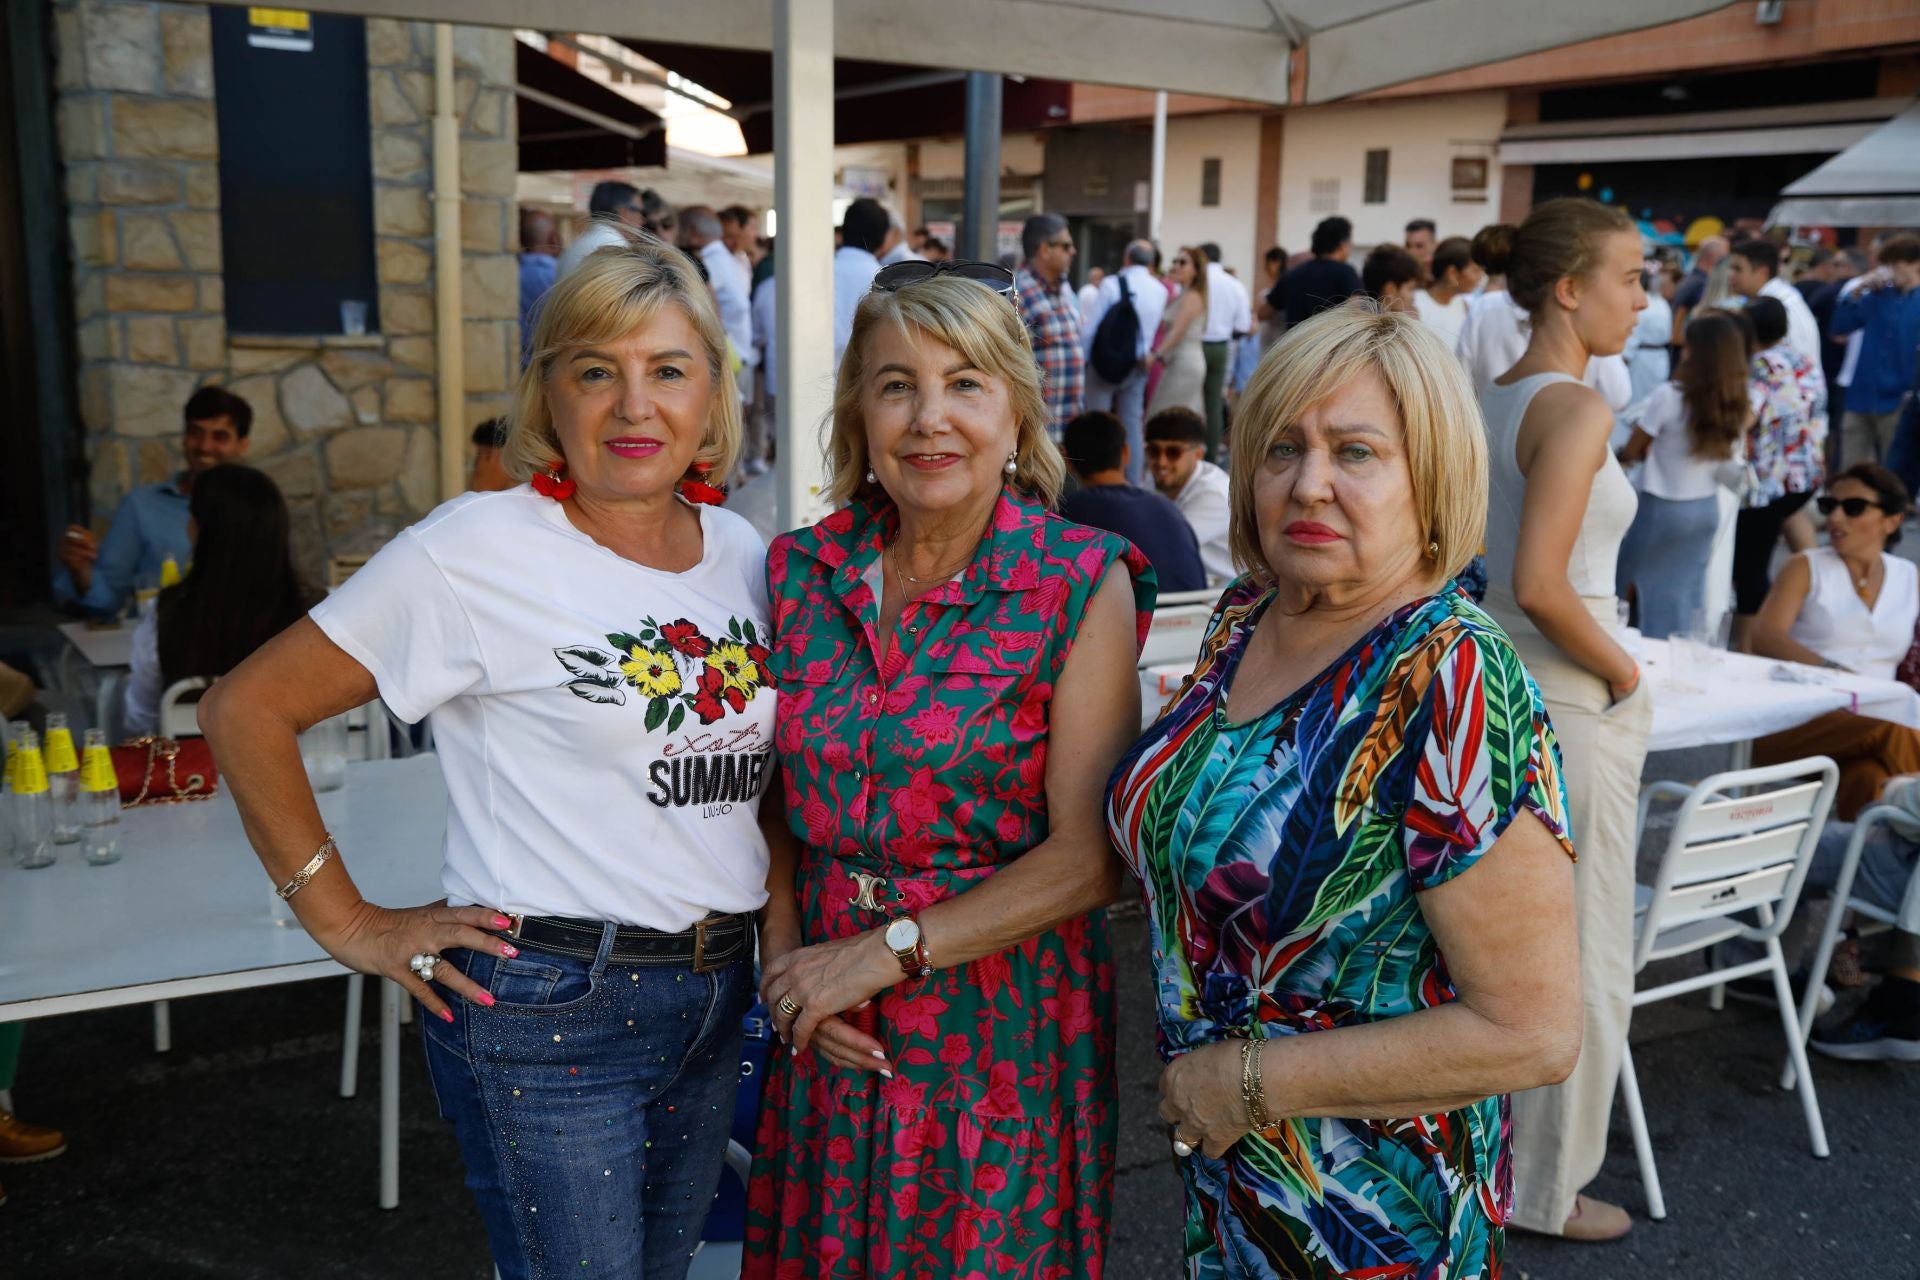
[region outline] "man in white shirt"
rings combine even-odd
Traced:
[[[1091,330],[1086,322],[1087,318],[1093,311],[1100,286],[1107,275],[1101,267],[1093,267],[1088,270],[1085,282],[1079,290],[1077,300],[1082,322],[1082,330],[1084,335],[1090,336]]]
[[[596,184],[589,198],[589,225],[561,253],[555,271],[555,280],[564,278],[590,254],[600,248],[627,242],[622,225],[658,235],[670,235],[674,228],[674,212],[659,195],[651,190],[643,191],[625,182],[608,181]]]
[[[883,206],[870,198],[859,198],[848,206],[841,225],[841,245],[834,257],[834,361],[837,366],[850,339],[856,308],[868,292],[881,265],[876,254],[883,248],[890,230],[890,218]]]
[[[1137,240],[1130,243],[1123,253],[1124,266],[1117,274],[1099,282],[1089,303],[1083,305],[1080,333],[1087,361],[1086,408],[1113,412],[1125,427],[1128,445],[1127,480],[1136,487],[1142,485],[1145,473],[1145,443],[1143,431],[1147,370],[1146,359],[1162,319],[1168,297],[1164,287],[1150,272],[1155,252],[1151,241]],[[1100,375],[1093,362],[1095,338],[1100,324],[1112,309],[1121,304],[1122,283],[1138,322],[1135,346],[1136,364],[1121,382],[1109,382]]]
[[[1774,241],[1756,238],[1740,242],[1732,250],[1729,285],[1733,291],[1747,298],[1763,296],[1776,298],[1787,312],[1788,324],[1787,346],[1809,360],[1825,385],[1818,323],[1799,292],[1778,276],[1780,248]]]
[[[717,213],[710,206],[696,205],[681,209],[679,219],[686,244],[705,266],[722,325],[742,365],[735,389],[743,405],[751,401],[752,369],[759,363],[753,337],[749,278],[725,243],[723,225]]]
[[[1236,576],[1229,541],[1230,514],[1228,473],[1204,458],[1206,443],[1205,422],[1188,408],[1181,406],[1159,411],[1144,425],[1148,464],[1156,488],[1179,508],[1194,532],[1210,585],[1219,586]]]
[[[1221,446],[1225,432],[1225,383],[1231,360],[1232,343],[1235,337],[1252,331],[1251,301],[1246,287],[1220,263],[1220,247],[1212,242],[1199,246],[1208,258],[1207,280],[1208,306],[1202,345],[1206,368],[1204,388],[1209,460],[1218,462],[1223,455]]]
[[[898,217],[890,215],[889,229],[884,247],[877,257],[882,266],[890,266],[903,261],[925,261],[924,255],[912,248],[904,225]]]

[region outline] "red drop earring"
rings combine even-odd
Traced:
[[[563,501],[572,496],[576,489],[576,483],[568,476],[565,461],[555,461],[545,472],[535,473],[529,482],[537,492],[556,501]]]

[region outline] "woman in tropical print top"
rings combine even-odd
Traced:
[[[1049,515],[1063,465],[1047,436],[1037,370],[1013,305],[973,280],[939,276],[864,300],[842,365],[830,449],[836,498],[852,501],[813,527],[776,539],[768,559],[775,631],[769,661],[781,692],[775,730],[787,831],[770,832],[773,866],[762,933],[763,995],[793,1055],[776,1053],[767,1081],[748,1199],[745,1276],[752,1280],[927,1276],[1099,1277],[1103,1272],[1117,1130],[1112,969],[1104,911],[1121,879],[1100,813],[1106,778],[1141,723],[1135,667],[1155,587],[1144,557],[1121,538]]]
[[[1223,595],[1193,679],[1122,762],[1109,788],[1109,830],[1144,885],[1152,934],[1163,1072],[1161,1105],[1187,1190],[1185,1253],[1194,1278],[1404,1277],[1408,1280],[1498,1276],[1511,1193],[1505,1093],[1561,1079],[1578,1057],[1581,1021],[1570,858],[1556,748],[1536,690],[1501,630],[1450,581],[1479,546],[1487,492],[1486,451],[1468,383],[1449,351],[1418,322],[1353,303],[1293,328],[1265,359],[1246,392],[1232,455],[1232,542],[1244,574]]]

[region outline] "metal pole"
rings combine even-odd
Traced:
[[[1002,79],[997,73],[970,72],[967,76],[965,114],[965,199],[961,238],[962,256],[988,262],[997,258],[997,231],[999,219],[1002,115]]]
[[[1148,237],[1157,244],[1161,239],[1164,208],[1167,114],[1167,93],[1159,90],[1155,95],[1152,144],[1149,219]]]
[[[834,124],[833,0],[774,0],[773,13],[775,204],[778,216],[775,283],[777,455],[776,518],[782,531],[812,523],[826,514],[821,495],[825,470],[819,428],[830,410],[834,376],[833,345],[834,307],[832,208]]]

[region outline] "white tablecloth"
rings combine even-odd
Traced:
[[[212,800],[121,810],[119,863],[96,867],[84,863],[81,844],[58,846],[58,861],[51,867],[26,871],[0,860],[0,1019],[120,1004],[114,990],[177,980],[202,980],[208,991],[285,981],[274,969],[331,961],[301,928],[276,925],[273,888],[245,838],[231,795],[223,785]],[[431,754],[405,760],[350,763],[346,788],[319,796],[321,811],[359,888],[369,900],[389,905],[415,905],[438,899],[446,794],[438,760]],[[35,1008],[32,1003],[62,999],[59,1004]]]
[[[1686,676],[1687,688],[1675,688],[1669,642],[1635,639],[1630,645],[1642,664],[1654,707],[1648,750],[1657,751],[1744,742],[1807,722],[1830,711],[1844,709],[1920,729],[1920,695],[1904,684],[1734,653],[1713,652],[1709,664]],[[1144,719],[1149,724],[1170,696],[1178,692],[1191,667],[1185,663],[1150,666],[1141,671]],[[1790,673],[1794,680],[1776,678],[1776,672]]]
[[[107,628],[96,628],[85,622],[76,621],[59,624],[58,629],[91,665],[97,668],[121,668],[130,666],[133,625],[123,622]]]

